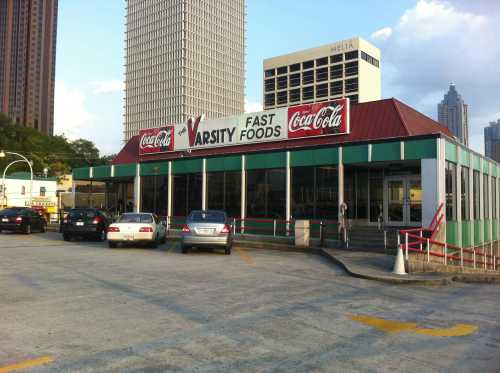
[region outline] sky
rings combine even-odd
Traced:
[[[435,119],[437,115],[437,106],[452,81],[469,106],[471,148],[484,152],[483,128],[490,122],[500,118],[500,42],[497,37],[500,32],[500,0],[309,0],[247,0],[246,39],[246,111],[256,111],[262,109],[262,62],[265,58],[322,45],[357,36],[363,37],[381,49],[382,87],[383,98],[395,97]],[[55,107],[55,132],[71,139],[86,138],[96,143],[103,154],[117,153],[122,146],[123,129],[125,42],[124,44],[126,0],[59,0],[59,16],[57,50]]]

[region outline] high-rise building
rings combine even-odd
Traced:
[[[157,127],[167,124],[184,122],[190,117],[204,114],[210,119],[244,112],[245,8],[245,0],[215,0],[201,1],[179,0],[127,0],[125,127],[124,136],[126,141],[143,129]]]
[[[381,77],[380,64],[381,54],[379,49],[363,39],[358,37],[323,46],[265,59],[263,63],[264,74],[263,89],[264,109],[272,109],[278,107],[330,100],[346,97],[350,98],[351,103],[372,101],[381,99]]]
[[[457,91],[455,85],[451,83],[448,92],[444,95],[444,99],[438,105],[438,121],[443,125],[450,129],[450,130],[460,142],[467,146],[469,145],[468,124],[468,106]]]
[[[490,158],[496,161],[496,162],[500,162],[500,119],[498,119],[497,122],[490,122],[489,126],[484,128],[485,151],[485,155]]]
[[[0,111],[8,116],[16,123],[26,125],[48,134],[53,134],[54,108],[54,90],[55,76],[58,0],[0,0]]]

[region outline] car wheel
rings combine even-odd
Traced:
[[[152,248],[157,248],[158,246],[158,237],[156,237],[150,244],[149,246]]]
[[[97,237],[98,241],[102,242],[106,240],[106,232],[105,230],[101,230],[98,234]]]
[[[112,241],[108,241],[108,244],[109,248],[115,248],[117,247],[117,243]]]
[[[27,224],[25,227],[25,234],[29,235],[30,234],[32,233],[31,228],[31,224]]]
[[[166,235],[164,235],[160,241],[161,244],[165,244],[166,242]]]
[[[233,247],[229,246],[225,248],[225,255],[231,255],[231,252],[232,248]]]
[[[63,233],[63,240],[65,241],[69,241],[71,240],[71,236],[65,233]]]
[[[181,247],[181,251],[183,254],[187,254],[188,252],[189,247],[185,245],[182,245]]]

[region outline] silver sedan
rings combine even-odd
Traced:
[[[182,238],[181,245],[183,253],[187,253],[188,249],[192,247],[210,247],[223,248],[226,255],[230,255],[232,246],[232,235],[230,226],[227,215],[224,211],[214,210],[194,210],[188,217],[182,229]]]

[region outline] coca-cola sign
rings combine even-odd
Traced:
[[[164,127],[151,129],[141,130],[139,136],[140,140],[139,145],[139,151],[141,155],[174,151],[174,126],[166,126]]]
[[[344,99],[334,101],[290,107],[288,110],[288,138],[290,139],[317,136],[345,134],[349,134],[349,100]]]

